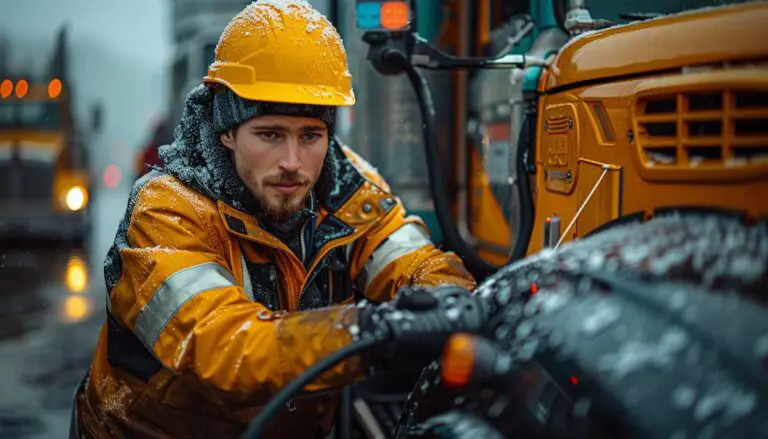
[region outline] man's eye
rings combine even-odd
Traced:
[[[305,142],[314,142],[320,139],[321,135],[317,133],[303,133],[302,136],[301,140]]]
[[[272,131],[261,131],[256,134],[261,138],[266,141],[274,141],[278,139],[279,139],[280,134],[276,132]]]

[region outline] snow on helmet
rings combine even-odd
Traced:
[[[210,66],[203,82],[207,84],[220,84],[230,89],[241,98],[249,100],[332,106],[351,106],[356,102],[342,39],[332,24],[305,0],[259,0],[250,4],[230,21],[221,36],[215,51],[215,60]]]

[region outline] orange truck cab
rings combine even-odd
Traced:
[[[432,200],[446,199],[444,210],[434,203],[443,237],[447,226],[457,232],[443,244],[458,251],[481,276],[522,257],[631,221],[645,221],[665,212],[717,212],[740,216],[751,223],[768,215],[768,164],[768,40],[759,37],[768,18],[768,3],[752,1],[654,1],[618,2],[606,0],[467,0],[452,2],[410,2],[410,19],[394,25],[375,1],[357,1],[357,26],[366,31],[368,68],[354,73],[364,96],[387,81],[388,98],[361,100],[354,117],[373,130],[393,129],[399,138],[436,139],[436,160],[419,162],[434,181],[433,167],[440,166],[446,176],[430,190]],[[402,51],[417,70],[422,70],[432,93],[434,111],[428,112],[435,134],[422,133],[422,126],[380,116],[413,104],[414,92],[400,93],[407,75],[380,56],[387,50]],[[400,153],[377,151],[375,163],[386,177],[397,181]],[[363,149],[377,138],[361,128],[350,143]],[[444,87],[444,71],[451,72],[453,87]],[[447,112],[437,102],[449,98]]]
[[[635,219],[644,220],[661,211],[678,209],[727,210],[754,220],[768,215],[768,165],[768,40],[755,37],[768,20],[768,3],[754,3],[673,15],[602,30],[574,38],[561,49],[539,83],[538,140],[536,145],[535,206],[536,218],[528,252],[538,251],[545,243],[542,238],[547,218],[560,217],[562,228],[577,218],[563,241],[575,239],[612,223]]]

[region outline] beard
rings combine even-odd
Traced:
[[[283,173],[277,176],[263,178],[259,184],[248,184],[249,188],[252,193],[261,206],[267,216],[275,220],[285,220],[289,218],[306,205],[313,187],[317,179],[312,179],[305,175],[298,173]],[[299,186],[294,193],[283,194],[276,190],[273,186],[286,185],[295,185]]]

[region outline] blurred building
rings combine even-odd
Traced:
[[[171,0],[172,12],[173,54],[171,72],[169,119],[174,126],[180,117],[185,95],[191,88],[200,83],[201,79],[206,75],[209,64],[213,62],[216,45],[222,32],[230,20],[252,0],[189,0],[179,1]]]
[[[186,0],[182,1],[170,0],[171,8],[171,26],[173,46],[171,62],[168,115],[155,126],[151,127],[152,132],[148,136],[148,140],[138,152],[135,173],[140,176],[148,170],[148,166],[161,164],[157,151],[158,147],[172,140],[173,129],[181,117],[185,96],[191,88],[199,84],[202,78],[206,75],[209,64],[213,62],[217,43],[222,32],[230,20],[253,0]]]

